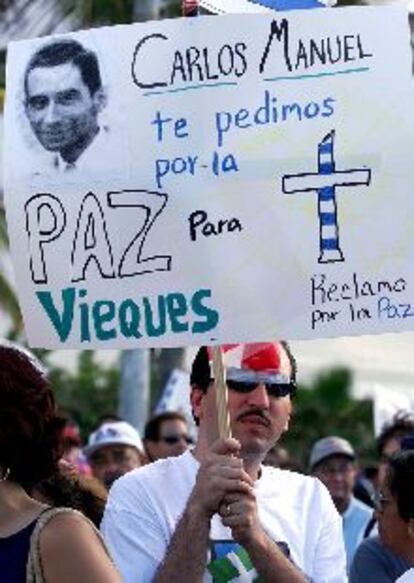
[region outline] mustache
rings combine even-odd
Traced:
[[[248,418],[253,416],[257,418],[260,418],[265,426],[268,427],[271,425],[271,422],[265,411],[257,407],[253,407],[247,411],[242,413],[237,417],[236,421],[241,421]]]

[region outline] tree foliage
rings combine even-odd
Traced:
[[[51,357],[53,353],[45,350],[37,350],[37,354],[46,365],[50,379],[59,408],[75,420],[80,427],[84,436],[88,435],[96,426],[101,416],[108,413],[117,411],[117,404],[119,381],[119,366],[104,366],[98,362],[95,351],[85,350],[79,354],[76,368],[72,370],[53,364]]]
[[[127,24],[133,22],[134,4],[134,0],[60,0],[64,11],[71,11],[82,26],[83,27],[96,26],[108,24]]]
[[[66,14],[71,13],[79,26],[84,27],[121,24],[129,24],[140,18],[140,0],[59,0],[61,5],[62,14]],[[181,0],[168,0],[162,8],[159,16],[162,18],[169,18],[179,16],[181,11]]]
[[[19,305],[13,288],[6,275],[2,272],[0,263],[0,306],[2,311],[7,315],[10,320],[11,324],[7,334],[9,338],[14,339],[18,338],[23,329],[23,323]],[[0,252],[5,254],[8,249],[8,239],[4,209],[0,207]]]
[[[292,455],[302,466],[306,468],[311,447],[316,440],[331,435],[341,436],[349,440],[359,453],[363,461],[374,458],[374,451],[372,407],[372,400],[354,400],[351,395],[352,374],[349,369],[341,368],[336,368],[321,373],[310,386],[301,385],[294,399],[294,413],[290,429],[283,439],[283,444],[288,448]]]

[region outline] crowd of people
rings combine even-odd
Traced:
[[[179,412],[165,412],[149,418],[142,440],[136,429],[115,415],[104,416],[83,447],[79,429],[58,413],[47,375],[39,362],[23,348],[4,342],[0,343],[0,580],[5,583],[40,582],[101,582],[244,581],[352,583],[414,582],[414,417],[400,416],[384,429],[377,442],[378,458],[377,472],[361,470],[353,444],[339,436],[323,436],[310,446],[307,473],[292,470],[292,461],[277,441],[289,427],[296,387],[296,363],[288,345],[283,342],[236,345],[223,347],[232,438],[219,438],[214,375],[210,348],[201,347],[192,366],[189,395],[198,431],[194,445],[186,418]]]

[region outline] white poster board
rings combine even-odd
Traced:
[[[373,408],[374,426],[374,434],[377,439],[386,425],[391,425],[397,416],[412,416],[414,413],[414,397],[408,393],[399,392],[390,387],[376,384],[374,388]]]
[[[5,159],[6,209],[19,295],[29,341],[32,346],[121,348],[268,340],[276,337],[309,338],[408,330],[414,328],[414,230],[413,163],[414,141],[409,37],[406,13],[401,8],[354,8],[196,18],[96,29],[58,37],[12,43],[8,50]],[[60,52],[70,50],[54,43],[77,41],[76,62],[55,64]],[[91,52],[96,54],[102,85],[89,58]],[[82,74],[79,62],[89,62]]]

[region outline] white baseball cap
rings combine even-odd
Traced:
[[[322,461],[330,457],[339,455],[346,457],[351,460],[356,460],[356,455],[354,450],[350,443],[345,439],[335,436],[329,436],[319,440],[313,445],[310,456],[309,465],[311,471]]]
[[[111,445],[125,445],[135,447],[138,451],[142,452],[144,451],[141,437],[136,429],[126,421],[117,421],[105,423],[89,436],[88,444],[83,450],[86,457],[89,458],[94,452],[103,447]]]

